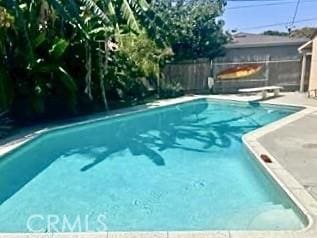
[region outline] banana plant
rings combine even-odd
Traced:
[[[111,75],[109,71],[109,66],[116,53],[111,51],[109,44],[118,42],[122,33],[132,32],[137,35],[142,34],[147,30],[149,35],[158,18],[154,14],[146,0],[4,0],[0,2],[0,7],[6,10],[12,21],[11,27],[5,29],[5,33],[1,34],[1,23],[0,27],[0,56],[3,62],[0,79],[0,92],[7,92],[0,95],[0,107],[10,107],[11,102],[20,99],[23,103],[22,109],[29,108],[30,114],[42,114],[48,111],[47,101],[53,99],[63,101],[63,106],[67,104],[69,109],[75,110],[78,99],[77,95],[84,91],[88,94],[91,101],[101,98],[106,110],[108,106],[106,93]],[[76,59],[72,59],[68,52],[72,52]],[[84,75],[77,72],[81,72],[86,69]],[[10,93],[10,88],[14,89],[14,93]],[[13,105],[12,108],[21,108]],[[76,61],[77,66],[71,62]],[[87,86],[82,86],[83,81]]]
[[[29,115],[34,114],[43,114],[46,110],[45,106],[47,97],[55,91],[63,91],[68,106],[72,109],[75,107],[76,99],[76,83],[64,67],[62,58],[69,45],[68,41],[61,36],[62,34],[53,27],[57,22],[54,10],[44,0],[40,1],[30,1],[26,3],[8,0],[5,4],[7,10],[14,19],[14,24],[6,30],[6,39],[1,41],[2,45],[1,58],[4,62],[2,71],[6,71],[1,75],[8,75],[10,83],[14,87],[15,91],[13,101],[20,101],[12,106],[19,104],[26,104],[17,108],[17,112],[22,107]],[[4,91],[8,90],[0,86],[0,90]],[[2,76],[1,82],[5,81]]]
[[[145,0],[134,1],[124,0],[95,1],[89,0],[80,0],[85,6],[81,6],[86,14],[82,14],[84,19],[85,27],[88,33],[90,44],[85,44],[86,52],[86,62],[85,66],[87,71],[85,78],[86,84],[85,90],[89,96],[89,98],[94,98],[91,94],[92,72],[91,68],[92,66],[91,62],[92,52],[94,51],[98,60],[95,66],[98,70],[99,86],[103,103],[106,110],[108,110],[108,104],[106,94],[109,60],[111,54],[108,46],[113,41],[117,41],[121,34],[122,30],[128,30],[138,33],[140,32],[140,22],[138,18],[141,18],[144,13],[148,11],[149,5]],[[91,48],[95,47],[95,51]],[[97,45],[93,43],[98,42]],[[102,20],[100,25],[100,20]]]

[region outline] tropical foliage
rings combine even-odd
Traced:
[[[317,31],[317,28],[313,27],[304,27],[302,28],[293,30],[290,34],[291,37],[296,38],[307,38],[309,39],[316,35]]]
[[[155,9],[162,17],[170,27],[169,36],[171,46],[175,55],[174,59],[179,60],[201,58],[209,58],[211,59],[223,53],[223,45],[228,41],[228,35],[223,32],[224,21],[217,19],[223,12],[226,1],[224,0],[159,0],[155,2]]]
[[[268,31],[265,31],[261,34],[265,35],[276,36],[289,36],[289,33],[288,32],[284,32],[272,30],[267,30]]]
[[[292,29],[288,32],[275,31],[271,30],[269,30],[262,33],[265,35],[282,36],[288,36],[292,38],[305,38],[309,39],[313,37],[316,33],[317,32],[317,28],[313,27],[302,27],[304,28],[300,28],[292,30]]]
[[[145,0],[0,0],[0,111],[7,110],[17,119],[22,121],[65,116],[72,114],[84,113],[100,110],[107,110],[118,102],[125,101],[133,102],[143,99],[160,88],[161,70],[167,60],[173,56],[178,59],[184,58],[213,57],[220,53],[222,45],[225,41],[225,37],[222,33],[222,22],[214,19],[222,13],[223,1],[188,1],[176,6],[172,5],[164,10],[165,3],[152,2]],[[186,15],[191,17],[185,19]]]

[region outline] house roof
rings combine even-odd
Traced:
[[[311,53],[312,49],[312,46],[313,40],[311,40],[307,42],[299,47],[298,50],[299,53]]]
[[[308,54],[308,55],[312,53],[313,43],[314,39],[317,38],[317,29],[313,35],[312,34],[311,40],[308,41],[302,45],[298,48],[298,52],[304,54]]]
[[[300,45],[308,41],[309,41],[309,39],[303,38],[291,38],[287,36],[275,36],[259,34],[245,33],[238,33],[234,35],[233,34],[233,39],[230,43],[226,45],[226,48],[236,48],[251,47],[272,46],[294,45]]]
[[[316,30],[312,36],[311,38],[313,39],[317,37],[317,28]]]

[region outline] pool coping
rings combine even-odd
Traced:
[[[253,231],[249,230],[243,231],[229,231],[222,230],[218,231],[214,230],[208,231],[175,231],[131,232],[111,232],[57,233],[0,233],[0,238],[27,237],[43,238],[54,237],[54,238],[65,237],[102,238],[100,237],[115,238],[182,238],[257,238],[317,238],[317,202],[306,190],[278,161],[266,148],[259,143],[258,139],[263,136],[284,126],[317,111],[317,107],[308,106],[296,104],[263,102],[261,104],[270,105],[276,105],[302,107],[302,110],[293,114],[243,135],[242,140],[246,147],[257,161],[289,197],[299,209],[306,217],[308,221],[308,226],[301,230],[293,231]],[[56,124],[44,129],[35,131],[22,138],[18,138],[0,146],[0,156],[9,153],[22,145],[47,132],[88,123],[99,121],[124,115],[128,115],[161,107],[174,105],[200,99],[209,99],[242,102],[247,102],[250,100],[237,99],[233,99],[211,95],[204,95],[200,96],[187,96],[179,98],[158,101],[144,105],[123,109],[115,110],[108,114],[95,118],[64,125]],[[273,163],[266,163],[261,160],[261,154],[265,154],[269,156]]]

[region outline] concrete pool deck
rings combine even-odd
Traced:
[[[302,233],[296,232],[287,235],[274,232],[270,234],[265,232],[259,234],[251,232],[242,232],[240,236],[236,236],[237,232],[230,232],[229,237],[296,237],[300,238],[313,237],[317,237],[316,215],[317,215],[317,124],[317,100],[313,99],[308,99],[305,94],[295,93],[284,93],[281,97],[270,99],[262,102],[272,104],[281,105],[304,106],[306,109],[292,115],[269,125],[258,129],[247,134],[243,138],[244,142],[251,152],[260,160],[259,155],[269,155],[273,162],[272,164],[261,163],[276,181],[278,181],[281,186],[304,212],[308,210],[313,219],[310,221],[312,226]],[[259,96],[249,96],[249,98],[237,95],[232,95],[228,96],[220,96],[226,99],[245,101],[255,101],[259,100]],[[306,208],[304,209],[296,202],[298,202]]]
[[[308,99],[302,94],[291,93],[285,94],[278,98],[265,100],[265,103],[300,106],[305,106],[306,109],[254,131],[249,133],[243,137],[244,142],[259,162],[284,190],[308,218],[310,223],[308,227],[300,231],[213,231],[193,232],[189,231],[175,232],[112,232],[90,233],[58,233],[50,234],[46,233],[42,234],[22,233],[8,234],[0,233],[0,238],[15,237],[83,237],[127,238],[194,238],[304,238],[317,238],[317,202],[311,195],[316,197],[317,185],[317,167],[317,149],[314,147],[317,142],[317,100]],[[201,97],[195,96],[160,101],[151,103],[145,107],[137,107],[131,110],[122,110],[114,111],[110,116],[118,116],[126,113],[159,106],[170,105],[195,99]],[[5,153],[43,132],[51,128],[62,125],[60,124],[49,127],[18,140],[0,146],[0,155]],[[224,95],[224,96],[200,96],[205,98],[224,99],[242,101],[250,101],[259,99],[259,96]],[[261,153],[269,155],[273,162],[272,164],[266,164],[260,158]]]
[[[309,114],[302,118],[288,124],[260,138],[259,141],[281,164],[288,171],[312,194],[316,200],[317,198],[317,112]]]
[[[258,140],[262,146],[268,150],[281,164],[281,165],[297,179],[316,200],[317,198],[317,110],[312,112],[301,118],[287,124],[259,138]],[[314,107],[317,109],[317,99],[309,99],[305,94],[297,93],[287,93],[280,97],[263,101],[268,103]],[[237,95],[232,95],[231,98],[236,99]]]

